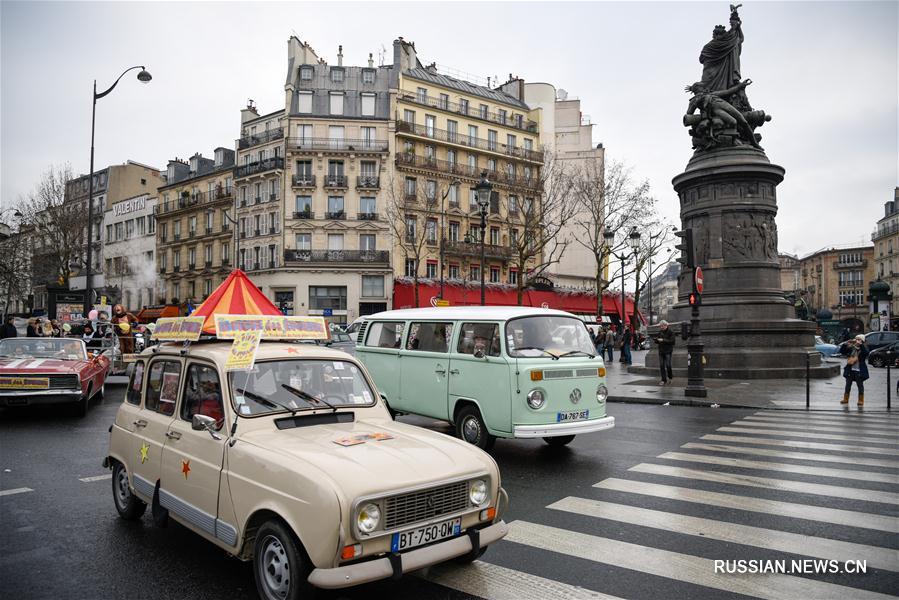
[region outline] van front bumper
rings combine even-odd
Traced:
[[[508,525],[502,520],[481,529],[472,529],[457,537],[433,545],[401,553],[392,553],[386,557],[335,568],[315,568],[308,578],[309,583],[316,587],[327,589],[345,588],[392,577],[398,577],[404,573],[414,571],[474,552],[499,540],[508,533]]]
[[[553,437],[571,435],[575,435],[604,430],[613,428],[615,423],[615,418],[611,416],[607,416],[602,418],[583,421],[578,421],[566,423],[555,423],[543,425],[517,425],[513,427],[513,438],[532,438]]]

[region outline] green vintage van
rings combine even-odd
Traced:
[[[607,392],[604,363],[596,353],[583,320],[563,311],[528,307],[441,307],[387,311],[368,316],[358,332],[355,355],[363,361],[392,412],[428,416],[453,424],[459,437],[486,450],[498,438],[543,438],[549,445],[569,444],[577,434],[613,428],[614,418],[606,415]]]

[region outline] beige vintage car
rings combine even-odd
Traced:
[[[448,560],[471,561],[504,536],[508,528],[500,516],[508,503],[496,463],[488,454],[460,440],[393,420],[362,364],[345,353],[311,345],[262,341],[252,371],[223,371],[231,343],[219,341],[195,342],[185,352],[183,344],[165,343],[142,352],[131,370],[126,396],[111,427],[109,453],[103,465],[113,470],[112,489],[116,510],[125,519],[140,519],[149,503],[157,525],[171,517],[239,559],[252,560],[260,597],[280,600],[306,597],[315,588],[342,588],[391,577]]]

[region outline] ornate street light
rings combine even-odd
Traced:
[[[87,253],[86,266],[86,285],[84,307],[85,317],[89,313],[92,301],[91,297],[93,290],[91,277],[93,232],[93,197],[94,151],[95,125],[96,104],[98,100],[111,93],[125,74],[136,69],[140,69],[136,79],[143,83],[149,83],[153,77],[143,66],[135,66],[125,70],[110,87],[101,93],[97,93],[97,84],[95,79],[93,87],[90,162],[88,203]]]
[[[484,170],[481,175],[481,179],[475,188],[477,195],[477,202],[481,219],[480,224],[480,241],[481,249],[480,264],[481,306],[485,306],[485,241],[486,219],[493,186],[487,178],[488,171]]]

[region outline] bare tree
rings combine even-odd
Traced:
[[[560,262],[567,244],[559,242],[561,234],[578,209],[573,193],[575,182],[570,167],[547,149],[544,153],[544,160],[539,175],[525,184],[535,195],[518,196],[518,206],[507,206],[504,221],[509,230],[510,264],[517,269],[517,304],[522,305],[524,290],[530,280],[543,274],[550,266]]]
[[[5,316],[9,314],[14,301],[20,301],[24,303],[31,290],[31,246],[29,236],[20,228],[16,231],[11,231],[8,237],[0,242],[0,291],[3,295],[4,308],[3,312]]]
[[[640,298],[648,283],[658,271],[668,263],[662,260],[655,260],[673,240],[673,229],[671,225],[662,219],[656,216],[656,218],[637,226],[645,232],[640,238],[640,244],[635,253],[634,282],[633,304],[635,308],[639,305]],[[636,327],[637,321],[635,312],[631,317],[632,327]],[[654,215],[646,215],[650,218]]]
[[[393,180],[388,183],[387,189],[386,218],[396,242],[394,247],[399,247],[404,257],[404,275],[409,276],[405,264],[409,259],[413,261],[411,276],[413,283],[414,306],[419,306],[419,281],[421,277],[421,263],[430,253],[432,249],[436,252],[440,241],[440,202],[450,183],[434,179],[424,180],[420,177],[407,176],[403,171],[394,171]],[[407,178],[413,180],[415,184],[407,182]]]
[[[33,228],[34,250],[32,270],[35,283],[53,282],[63,286],[68,286],[71,265],[82,263],[87,237],[87,193],[83,197],[75,197],[72,190],[67,195],[67,188],[72,178],[72,172],[69,165],[49,167],[41,176],[34,189],[21,199],[20,210],[23,215],[22,220]]]
[[[612,282],[603,278],[603,272],[611,257],[617,253],[629,253],[628,236],[633,228],[644,224],[655,217],[655,200],[650,196],[648,179],[638,183],[633,180],[631,168],[620,162],[612,161],[602,167],[593,162],[585,164],[573,177],[573,194],[579,218],[574,224],[576,229],[575,241],[591,253],[595,261],[595,289],[597,297],[597,314],[602,314],[602,294]],[[611,245],[606,242],[605,235],[606,230],[614,233]],[[633,270],[624,275],[634,274]]]

